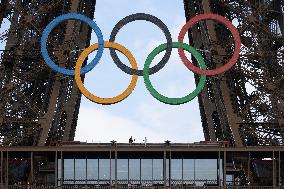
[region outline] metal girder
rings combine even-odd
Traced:
[[[228,140],[232,146],[269,145],[283,145],[284,137],[284,45],[284,4],[283,0],[264,0],[252,1],[244,0],[240,1],[232,0],[216,0],[212,1],[202,0],[184,0],[187,20],[198,14],[212,12],[223,16],[231,20],[238,29],[241,37],[242,45],[240,57],[236,65],[229,71],[221,75],[208,77],[206,88],[199,97],[200,107],[203,127],[206,140]],[[205,21],[197,23],[189,32],[190,41],[197,48],[207,50],[203,55],[206,59],[207,66],[211,69],[221,66],[231,57],[234,43],[229,30],[225,28],[222,24],[214,21]]]
[[[81,95],[78,89],[74,83],[73,77],[63,76],[52,71],[46,66],[41,55],[40,48],[40,40],[42,31],[51,20],[57,16],[65,13],[72,12],[80,13],[92,18],[94,14],[95,1],[91,0],[72,1],[64,0],[40,1],[26,0],[22,1],[16,0],[1,1],[0,7],[1,11],[0,20],[2,24],[3,17],[10,21],[10,27],[6,33],[0,34],[0,40],[6,41],[6,46],[2,53],[0,63],[0,131],[1,145],[50,145],[62,140],[68,141],[74,138]],[[63,66],[69,68],[73,68],[76,61],[76,57],[79,52],[75,54],[69,52],[78,48],[83,49],[89,45],[91,30],[87,24],[77,21],[65,21],[54,29],[51,34],[48,41],[48,49],[54,61]]]

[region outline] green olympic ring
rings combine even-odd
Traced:
[[[150,73],[149,69],[150,65],[155,57],[157,55],[166,49],[167,49],[167,43],[165,43],[155,48],[148,56],[145,62],[143,70],[143,76],[146,87],[152,96],[161,102],[172,105],[178,105],[186,103],[190,101],[196,97],[202,90],[205,85],[206,81],[206,75],[201,75],[199,81],[195,90],[189,94],[183,97],[179,98],[170,98],[163,95],[156,91],[153,86],[151,82],[149,77]],[[180,48],[184,49],[192,54],[197,60],[201,69],[206,71],[207,67],[204,60],[202,56],[196,49],[189,45],[184,43],[177,42],[173,42],[173,48]]]

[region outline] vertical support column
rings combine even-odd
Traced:
[[[164,151],[163,164],[163,174],[164,186],[166,189],[166,151]]]
[[[1,151],[1,179],[0,177],[1,183],[1,188],[3,188],[3,151]]]
[[[33,185],[34,183],[34,159],[33,152],[30,153],[31,168],[31,183],[29,184]]]
[[[54,184],[55,182],[55,187],[58,187],[58,155],[56,150],[55,152],[55,180]]]
[[[272,152],[273,158],[273,188],[277,187],[276,186],[276,172],[275,159],[275,151]]]
[[[64,180],[64,162],[63,151],[61,151],[61,186],[63,186]]]
[[[184,186],[184,159],[182,157],[182,189]]]
[[[99,161],[100,163],[100,158],[98,156],[98,162],[97,166],[98,168],[97,172],[98,176],[97,181],[99,185],[100,182],[100,165]]]
[[[217,167],[217,179],[218,185],[220,188],[221,184],[220,173],[220,151],[218,151]]]
[[[172,171],[172,165],[171,160],[172,162],[171,157],[171,150],[169,153],[169,186],[171,189],[171,171],[172,173],[171,169]]]
[[[115,188],[117,188],[117,175],[118,177],[117,172],[117,150],[115,150]]]
[[[226,151],[223,152],[224,157],[223,160],[224,158],[223,163],[223,186],[226,186],[226,160],[227,162],[226,158],[227,160],[226,155]]]
[[[152,177],[151,178],[152,182],[151,182],[153,186],[154,182],[154,159],[152,159],[151,172]]]
[[[140,187],[142,186],[142,163],[141,162],[142,162],[140,157]]]
[[[278,174],[278,185],[280,188],[281,184],[281,153],[280,155],[281,151],[278,151],[279,155],[278,153],[278,160],[279,158],[278,165],[278,171],[279,169]]]
[[[76,181],[75,183],[76,175],[75,165],[76,167],[75,159],[75,157],[73,160],[73,182],[75,185]]]
[[[109,155],[110,167],[109,172],[110,170],[110,188],[112,185],[112,154],[110,149]]]
[[[196,163],[195,158],[193,162],[194,162],[194,184],[195,186],[196,178],[196,166],[195,161]]]
[[[85,183],[87,186],[88,182],[88,162],[87,153],[86,156],[86,176],[85,181],[86,179]]]
[[[129,167],[129,157],[128,159],[127,167],[128,175],[128,184],[130,182],[130,178],[129,171],[130,170]]]
[[[8,188],[9,182],[9,176],[8,178],[9,170],[9,160],[8,162],[9,158],[9,153],[7,150],[6,159],[6,176],[5,180],[6,178],[5,184],[6,182],[6,188]]]
[[[248,173],[247,178],[249,183],[251,183],[250,180],[250,166],[251,158],[251,154],[249,151],[248,158]]]

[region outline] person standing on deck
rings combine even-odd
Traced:
[[[145,137],[143,141],[144,141],[145,148],[147,145],[147,138]]]

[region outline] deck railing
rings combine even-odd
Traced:
[[[77,185],[71,186],[62,186],[58,187],[52,186],[29,186],[25,185],[27,186],[5,186],[0,189],[284,189],[284,186],[277,187],[267,186],[225,186],[227,187],[221,186],[171,186],[173,187],[166,186],[168,187],[160,186],[112,186],[81,186]]]

